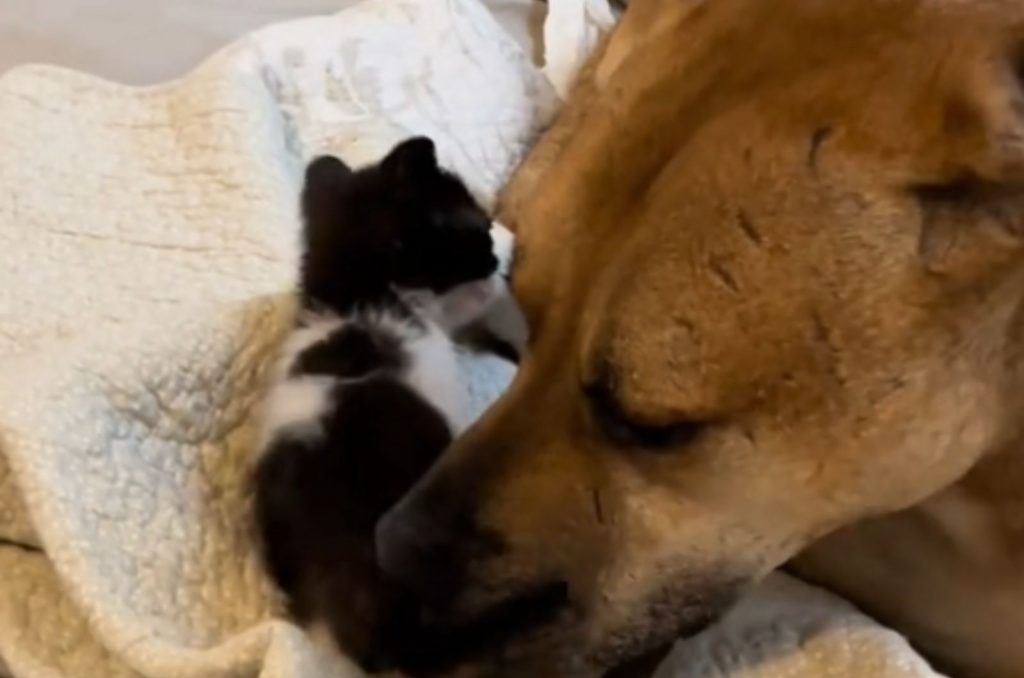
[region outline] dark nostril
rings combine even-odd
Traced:
[[[376,550],[379,565],[388,575],[402,582],[416,570],[415,563],[418,549],[417,534],[406,519],[395,511],[390,511],[379,520],[375,529]]]
[[[449,595],[452,591],[456,575],[456,568],[452,556],[453,539],[451,533],[443,528],[399,507],[385,515],[378,523],[376,529],[376,547],[378,563],[385,574],[414,593],[425,601],[438,601]]]

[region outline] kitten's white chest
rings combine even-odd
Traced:
[[[364,376],[351,379],[353,387],[363,379],[387,375],[404,383],[445,417],[453,436],[458,434],[469,424],[468,395],[458,367],[454,345],[448,334],[429,317],[421,316],[415,320],[389,310],[382,312],[373,312],[355,319],[343,320],[333,316],[311,317],[286,343],[275,371],[275,382],[265,402],[265,440],[279,432],[312,440],[322,433],[322,417],[333,406],[330,395],[333,388],[348,381],[329,376],[287,375],[300,354],[342,328],[347,322],[362,325],[369,332],[380,332],[395,338],[400,343],[404,366],[396,373],[393,366],[383,365]]]
[[[331,390],[336,382],[333,378],[307,376],[287,379],[272,388],[266,399],[264,406],[264,423],[263,440],[267,442],[272,436],[285,434],[295,438],[312,442],[321,437],[323,433],[322,418],[331,409]]]
[[[409,366],[404,379],[406,383],[441,412],[448,422],[454,436],[460,434],[468,424],[467,392],[458,368],[454,347],[449,336],[432,321],[426,321],[426,329],[409,338],[405,344],[410,360]]]
[[[330,394],[335,382],[332,378],[318,376],[288,377],[289,373],[299,355],[311,346],[325,339],[343,325],[343,321],[338,317],[309,315],[305,325],[293,332],[284,345],[271,374],[272,385],[263,403],[262,449],[275,435],[284,434],[311,441],[323,434],[321,419],[331,406]]]

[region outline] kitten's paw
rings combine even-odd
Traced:
[[[451,331],[465,326],[475,321],[483,316],[497,300],[507,294],[507,288],[503,277],[498,273],[485,279],[464,284],[447,292],[441,300],[442,323]]]
[[[510,272],[514,255],[515,237],[511,231],[498,222],[494,222],[492,226],[491,233],[494,254],[498,261],[498,273],[503,277],[507,278]]]

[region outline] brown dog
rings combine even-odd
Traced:
[[[503,618],[510,638],[492,675],[590,676],[711,621],[753,582],[828,532],[895,511],[824,541],[804,558],[801,568],[907,632],[941,666],[964,676],[1024,677],[1024,466],[1021,418],[1024,400],[1024,3],[1019,0],[634,0],[619,27],[586,70],[567,108],[507,190],[505,219],[518,229],[520,248],[514,284],[532,328],[531,345],[512,389],[379,526],[380,558],[388,569],[428,596],[441,623]]]

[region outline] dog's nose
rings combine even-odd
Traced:
[[[468,564],[476,559],[496,554],[501,550],[498,540],[478,529],[472,517],[472,510],[459,501],[439,501],[435,491],[425,493],[415,490],[379,520],[376,527],[376,545],[378,564],[387,575],[410,590],[430,607],[443,608],[454,598],[465,584],[465,574]],[[453,494],[453,499],[465,495]]]
[[[451,528],[442,525],[418,512],[399,505],[381,518],[376,527],[376,545],[378,564],[387,575],[411,590],[422,599],[437,603],[451,595],[457,570],[453,555],[457,539]]]

